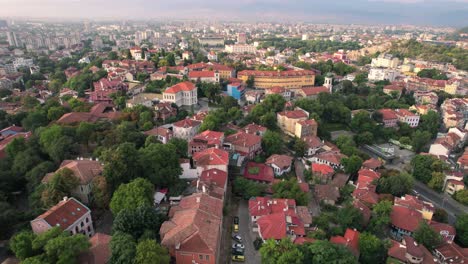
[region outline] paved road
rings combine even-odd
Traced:
[[[243,240],[243,244],[245,245],[245,263],[250,264],[261,264],[261,257],[259,251],[256,251],[253,246],[253,242],[258,235],[253,233],[252,230],[250,218],[248,210],[248,201],[241,200],[239,204],[238,210],[239,224],[239,233]],[[235,261],[231,263],[236,263]],[[231,242],[234,243],[234,241]]]
[[[312,215],[313,217],[316,216],[320,215],[320,206],[318,202],[316,200],[313,192],[310,192],[309,198],[310,196],[310,198],[308,206],[309,211]],[[297,177],[303,182],[305,182],[304,174],[305,166],[302,161],[301,159],[296,159],[294,163],[295,165],[295,172]]]
[[[445,194],[441,194],[436,192],[428,187],[424,184],[418,181],[415,181],[414,189],[422,198],[447,211],[449,218],[449,222],[453,224],[456,220],[456,216],[464,213],[468,213],[468,207],[464,206],[452,199],[449,195]]]

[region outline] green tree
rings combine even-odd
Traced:
[[[359,209],[358,209],[353,206],[346,206],[337,211],[336,218],[338,224],[342,227],[342,230],[345,230],[347,228],[362,230],[363,224],[363,216]]]
[[[448,214],[444,209],[440,208],[436,208],[432,218],[435,221],[442,223],[448,223]]]
[[[188,144],[186,140],[178,138],[171,138],[168,143],[174,145],[176,148],[176,153],[178,154],[179,158],[182,158],[187,157],[188,151]]]
[[[106,178],[107,182],[109,185],[111,192],[117,188],[120,184],[128,182],[140,176],[141,176],[141,170],[139,157],[138,152],[134,144],[130,143],[124,143],[114,148],[105,151],[101,154],[101,158],[105,164],[104,167],[103,174]]]
[[[75,234],[77,235],[60,236],[47,242],[44,248],[47,258],[50,262],[49,263],[65,264],[72,263],[78,263],[77,258],[80,253],[88,249],[90,246],[88,239],[85,235],[79,234]]]
[[[294,148],[295,156],[298,157],[303,157],[305,154],[307,149],[307,145],[304,140],[297,138],[295,139]]]
[[[18,259],[21,260],[25,260],[25,259],[33,256],[37,254],[36,253],[34,249],[33,251],[32,244],[33,239],[34,240],[35,236],[32,232],[28,231],[24,231],[15,235],[10,241],[10,248]]]
[[[158,213],[150,206],[141,206],[136,208],[126,208],[121,210],[117,215],[114,220],[113,225],[113,232],[123,232],[131,235],[137,240],[146,232],[152,232],[152,238],[159,239],[157,233],[162,223],[166,220],[166,216],[162,214]]]
[[[345,172],[348,173],[353,174],[357,173],[360,168],[361,168],[363,161],[359,156],[355,155],[352,156],[348,158],[343,158],[341,161],[342,165],[343,164]]]
[[[463,189],[458,191],[453,195],[454,199],[461,203],[465,205],[468,205],[468,191],[467,189]]]
[[[414,151],[418,153],[430,142],[431,138],[431,133],[427,131],[423,131],[417,130],[412,136],[412,146]]]
[[[379,237],[383,237],[387,228],[391,221],[390,214],[391,214],[393,205],[391,201],[383,200],[375,205],[372,209],[372,217],[369,224],[369,231],[379,236]]]
[[[253,75],[249,75],[251,76],[248,76],[248,78],[246,82],[246,86],[249,88],[254,88],[255,82],[255,77]]]
[[[445,174],[441,172],[434,172],[430,175],[432,176],[430,181],[428,182],[428,186],[434,190],[438,192],[442,192],[442,189],[444,184],[445,178]]]
[[[417,155],[412,159],[411,163],[412,167],[413,175],[416,179],[424,183],[428,183],[431,179],[432,170],[431,167],[435,160],[436,159],[428,155]]]
[[[135,264],[169,264],[170,260],[170,257],[167,249],[158,244],[155,240],[144,240],[139,242],[136,248],[136,253]]]
[[[326,263],[349,264],[356,264],[359,262],[357,260],[348,249],[340,245],[336,245],[328,241],[324,240],[320,240],[313,243],[307,243],[301,246],[301,251],[304,255],[304,263]]]
[[[133,208],[143,206],[152,206],[153,202],[153,185],[148,180],[141,178],[136,178],[129,183],[120,185],[113,195],[110,204],[110,208],[112,212],[115,216],[121,211],[125,209]]]
[[[264,184],[257,183],[246,179],[242,177],[239,176],[235,178],[233,187],[234,189],[234,193],[241,196],[245,199],[247,200],[253,197],[259,196],[266,190],[267,186]]]
[[[385,262],[387,250],[385,246],[384,241],[369,233],[365,232],[360,234],[359,238],[360,260],[359,258],[360,263],[365,264],[383,263]]]
[[[133,263],[136,255],[136,243],[134,239],[131,235],[121,232],[115,232],[112,237],[110,244],[111,257],[109,263],[114,264],[124,264]]]
[[[302,190],[299,185],[296,178],[292,178],[288,180],[284,180],[277,183],[273,184],[272,188],[274,193],[274,197],[277,198],[283,198],[292,199],[296,200],[297,204],[300,205],[305,206],[307,205],[309,201],[309,197],[307,193],[303,191]]]
[[[50,121],[58,120],[59,118],[63,116],[66,112],[65,108],[61,107],[53,107],[49,108],[47,116]]]
[[[79,183],[79,179],[74,175],[73,171],[67,168],[63,168],[52,176],[50,180],[46,185],[46,189],[42,192],[41,199],[42,203],[47,207],[50,207],[56,204],[65,196],[71,196],[73,190],[78,187]]]
[[[296,245],[294,245],[290,239],[283,239],[278,243],[274,240],[268,240],[264,243],[260,249],[260,253],[262,258],[262,263],[269,264],[299,264],[303,263],[303,255]]]
[[[421,221],[417,229],[415,230],[414,235],[415,240],[419,243],[424,245],[424,246],[430,250],[433,250],[434,248],[442,243],[442,237],[431,227],[430,227],[428,223],[424,221]]]
[[[284,143],[282,138],[280,134],[269,130],[267,130],[264,135],[262,139],[262,148],[266,155],[266,156],[270,156],[273,154],[277,154],[281,153]]]
[[[407,173],[403,172],[396,175],[391,175],[386,177],[382,177],[378,180],[378,184],[377,189],[379,193],[387,193],[400,197],[404,195],[409,193],[413,188],[414,184],[414,180],[412,176]]]
[[[92,185],[93,203],[94,205],[99,208],[105,209],[109,206],[110,198],[109,186],[108,185],[105,177],[103,176],[97,176],[92,179],[91,187]]]
[[[466,213],[462,215],[458,215],[455,226],[457,235],[457,239],[461,244],[464,247],[468,247],[468,214]]]
[[[140,161],[144,172],[145,178],[149,179],[152,183],[160,187],[168,187],[173,185],[179,180],[179,176],[182,172],[179,162],[179,158],[176,152],[176,147],[171,144],[151,144],[144,148],[139,151]]]

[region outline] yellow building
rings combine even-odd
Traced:
[[[462,181],[454,180],[448,180],[445,188],[445,192],[450,195],[453,195],[455,192],[466,189],[465,188],[464,184]]]
[[[279,127],[287,134],[291,136],[295,136],[296,130],[296,123],[300,121],[304,121],[308,119],[309,115],[309,113],[301,109],[297,109],[299,110],[287,111],[277,113],[277,122]]]
[[[314,86],[315,82],[315,72],[308,70],[301,70],[293,71],[295,70],[279,71],[263,71],[249,70],[245,70],[238,73],[237,78],[241,79],[245,84],[249,78],[249,76],[253,76],[254,80],[254,88],[264,89],[273,87],[278,86],[283,87],[289,89],[301,88],[307,86]]]
[[[457,94],[457,90],[458,90],[459,83],[455,81],[453,82],[448,81],[445,85],[445,87],[444,91],[449,94],[453,94],[451,95]]]

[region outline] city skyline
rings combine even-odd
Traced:
[[[298,21],[319,23],[390,24],[406,24],[440,26],[453,26],[458,27],[468,25],[468,0],[451,0],[447,1],[437,0],[366,0],[338,1],[328,2],[299,0],[294,3],[278,0],[242,0],[233,2],[206,0],[194,2],[185,0],[147,2],[140,0],[131,1],[125,0],[114,0],[111,9],[108,2],[93,0],[46,0],[42,1],[32,0],[0,0],[0,17],[19,18],[45,18],[74,20],[79,19],[104,19],[108,20],[125,19],[147,20],[172,19],[221,20],[242,21]]]

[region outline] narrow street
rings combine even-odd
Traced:
[[[238,208],[239,226],[239,234],[242,238],[245,246],[245,263],[250,264],[261,264],[261,257],[259,251],[255,250],[253,245],[253,241],[259,236],[257,234],[252,232],[252,227],[249,214],[248,205],[248,201],[244,200],[240,200]],[[235,261],[231,263],[236,263]],[[234,241],[231,242],[234,243]]]

